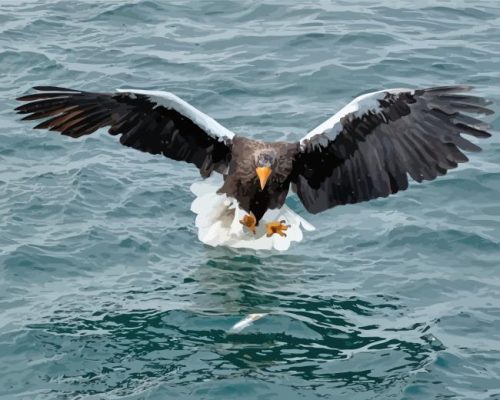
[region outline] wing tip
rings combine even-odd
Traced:
[[[69,94],[77,94],[83,92],[76,90],[67,88],[52,86],[35,86],[31,89],[39,93],[34,93],[26,94],[22,96],[16,98],[16,101],[33,101],[40,100],[48,98],[57,97],[61,96],[61,97],[65,96]]]
[[[423,89],[424,92],[439,93],[437,92],[447,93],[468,92],[472,91],[475,87],[471,85],[442,85],[444,86],[438,86],[430,87]]]
[[[70,92],[79,93],[80,91],[73,89],[61,87],[43,85],[33,86],[33,90],[48,92]]]

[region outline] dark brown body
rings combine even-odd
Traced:
[[[275,142],[269,143],[236,136],[232,142],[232,156],[228,170],[224,175],[224,183],[218,192],[223,193],[237,200],[241,209],[253,214],[258,222],[268,209],[281,208],[285,201],[292,177],[293,163],[299,150],[299,143]],[[260,188],[259,181],[255,171],[256,167],[255,160],[262,153],[272,153],[275,160],[270,177],[264,189]]]

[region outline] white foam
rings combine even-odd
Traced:
[[[196,224],[199,240],[210,246],[226,246],[236,248],[244,248],[258,250],[270,250],[275,249],[281,251],[287,250],[293,242],[300,242],[303,238],[302,228],[309,231],[316,229],[285,205],[280,209],[268,211],[261,220],[255,234],[249,231],[239,222],[247,212],[239,208],[236,200],[227,197],[216,193],[222,184],[221,176],[214,176],[203,181],[196,182],[191,185],[191,191],[197,196],[190,208],[196,215]],[[265,226],[267,222],[285,220],[290,227],[286,232],[287,236],[283,237],[276,234],[270,237],[266,236]]]

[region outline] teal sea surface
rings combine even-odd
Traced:
[[[500,2],[496,0],[441,1],[147,0],[0,0],[0,400],[93,399],[352,399],[448,399],[473,400],[500,399],[500,70]],[[199,242],[190,205],[194,198],[188,187],[201,176],[189,165],[125,148],[104,131],[77,141],[45,131],[34,131],[15,114],[16,99],[36,85],[56,85],[101,92],[130,87],[172,91],[237,133],[265,140],[297,140],[361,93],[393,87],[421,87],[453,84],[474,85],[476,94],[493,99],[496,116],[486,117],[496,135],[480,143],[484,150],[470,155],[470,162],[431,182],[410,185],[409,190],[386,199],[332,209],[319,215],[309,215],[294,196],[288,205],[318,228],[285,253],[209,247]],[[268,314],[237,334],[230,327],[250,313]]]

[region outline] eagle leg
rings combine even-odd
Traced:
[[[245,226],[254,234],[256,234],[256,229],[257,221],[254,215],[252,214],[246,214],[240,221],[241,224]]]
[[[269,237],[273,235],[273,234],[277,234],[283,237],[287,236],[285,232],[289,227],[291,226],[286,224],[284,220],[280,220],[282,221],[274,221],[266,224],[266,236]]]

